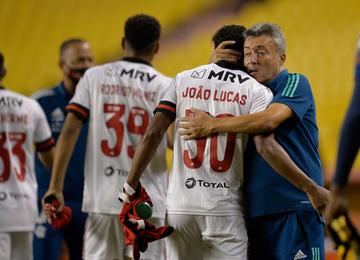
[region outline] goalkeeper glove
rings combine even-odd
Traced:
[[[148,221],[142,218],[137,210],[137,206],[142,203],[147,203],[151,206],[153,205],[151,200],[144,188],[140,184],[136,190],[132,189],[131,186],[126,183],[125,184],[122,191],[119,196],[119,199],[123,201],[124,204],[118,219],[123,228],[125,239],[125,245],[131,245],[133,248],[133,256],[135,260],[138,260],[140,257],[140,252],[145,252],[148,246],[148,243],[169,236],[173,232],[173,228],[169,226],[162,226],[157,228],[152,224]]]
[[[60,205],[58,201],[55,196],[51,195],[47,196],[44,200],[45,203],[45,207],[52,208],[54,209],[50,215],[48,215],[48,218],[51,225],[54,229],[60,229],[67,225],[71,220],[72,218],[72,211],[70,207],[66,206],[63,207],[62,211],[58,212],[57,209]]]

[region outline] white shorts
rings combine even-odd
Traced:
[[[33,258],[32,244],[33,238],[33,232],[0,232],[0,260],[32,260]]]
[[[84,243],[83,258],[86,260],[123,260],[124,256],[132,257],[132,247],[125,247],[124,242],[124,236],[121,224],[118,221],[118,216],[114,215],[94,213],[89,213],[86,221],[84,239]],[[158,260],[162,260],[164,255],[164,239],[149,243],[148,249],[143,253],[141,253],[141,259]],[[150,221],[157,226],[164,225],[164,219],[151,219]]]
[[[107,259],[116,260],[124,260],[124,240],[122,228],[119,222],[118,223],[117,215],[102,214],[94,213],[89,213],[86,222],[85,227],[84,240],[83,259],[88,260],[109,260]]]
[[[140,252],[141,254],[140,259],[143,260],[164,260],[166,255],[165,254],[165,239],[161,239],[155,241],[148,244],[148,248],[147,249],[144,253]],[[148,220],[157,227],[163,226],[165,222],[166,221],[162,218],[152,218]],[[128,257],[132,258],[133,256],[132,251],[132,247],[128,246],[125,250],[126,250],[125,255]]]
[[[212,216],[168,214],[166,218],[167,225],[173,226],[175,230],[173,234],[166,238],[166,251],[168,260],[178,260],[193,259],[200,260],[204,259],[209,260],[218,260],[222,259],[231,260],[247,260],[248,239],[244,219],[242,216]]]

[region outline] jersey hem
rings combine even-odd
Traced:
[[[249,218],[254,218],[268,215],[272,215],[274,214],[287,212],[294,211],[310,211],[315,209],[311,206],[306,207],[303,206],[301,207],[282,208],[269,211],[260,211],[254,214],[248,213]]]
[[[241,212],[219,212],[201,211],[187,211],[183,210],[179,211],[167,210],[166,214],[183,215],[195,215],[214,216],[242,216],[245,214]]]

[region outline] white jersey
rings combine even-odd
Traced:
[[[88,70],[77,86],[75,94],[67,109],[85,119],[89,119],[89,129],[87,143],[85,163],[85,182],[84,187],[83,210],[89,212],[112,214],[118,214],[122,206],[117,197],[118,191],[123,185],[127,179],[135,149],[153,116],[153,112],[161,98],[170,86],[171,79],[161,74],[148,64],[135,59],[128,59],[95,67]],[[154,207],[153,216],[165,218],[165,200],[167,185],[167,173],[165,157],[166,144],[164,139],[158,151],[149,165],[140,181],[148,192],[153,201]]]
[[[17,93],[4,89],[0,89],[0,232],[21,231],[33,231],[37,216],[37,183],[34,168],[34,154],[33,143],[38,151],[45,151],[49,149],[54,145],[54,141],[51,136],[51,132],[44,113],[40,106],[36,101]]]
[[[243,159],[243,155],[248,136],[244,134],[228,133],[214,134],[207,138],[185,141],[179,134],[178,124],[176,122],[173,162],[167,197],[167,209],[169,214],[214,215],[242,215]],[[178,74],[164,98],[157,107],[156,111],[163,112],[175,118],[190,116],[188,108],[196,108],[206,112],[215,117],[229,117],[249,114],[264,110],[272,99],[271,91],[244,72],[237,70],[230,70],[214,64],[209,64]]]

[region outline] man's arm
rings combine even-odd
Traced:
[[[204,137],[213,133],[220,132],[251,133],[255,134],[273,131],[278,126],[287,119],[293,116],[292,110],[286,105],[279,103],[272,103],[266,110],[252,114],[239,116],[235,117],[213,118],[204,112],[196,109],[191,109],[194,115],[195,116],[181,118],[179,125],[180,128],[183,128],[180,133],[184,138],[185,140],[194,139],[201,137]]]
[[[51,170],[53,165],[54,159],[55,149],[53,146],[51,149],[46,151],[38,152],[38,156],[43,165],[47,167],[47,168]]]
[[[54,162],[49,188],[44,197],[51,195],[55,195],[59,201],[60,205],[59,209],[60,211],[64,204],[62,192],[63,188],[64,180],[69,161],[72,155],[74,147],[78,138],[81,129],[83,125],[83,121],[79,119],[76,115],[70,112],[67,116],[62,130],[57,143],[55,154]]]
[[[127,182],[135,191],[139,183],[139,180],[145,169],[156,151],[158,146],[171,123],[172,123],[172,119],[164,113],[160,112],[157,112],[154,117],[151,121],[147,129],[145,134],[142,138],[136,149],[127,181]]]
[[[167,148],[171,149],[172,150],[173,150],[174,140],[174,133],[175,123],[173,123],[168,127],[166,137],[167,135]]]
[[[329,191],[325,189],[318,185],[301,170],[292,160],[288,154],[283,148],[275,139],[273,134],[269,135],[257,135],[253,138],[258,152],[269,164],[275,171],[285,178],[299,189],[306,193],[309,199],[313,206],[320,214],[324,213],[325,206],[327,205],[330,196]]]
[[[355,159],[360,147],[360,138],[358,137],[360,130],[360,82],[357,82],[351,103],[348,110],[342,127],[339,144],[334,178],[331,187],[332,195],[327,212],[327,218],[329,221],[333,219],[336,214],[340,211],[345,211],[347,207],[347,197],[346,188],[350,172]]]

